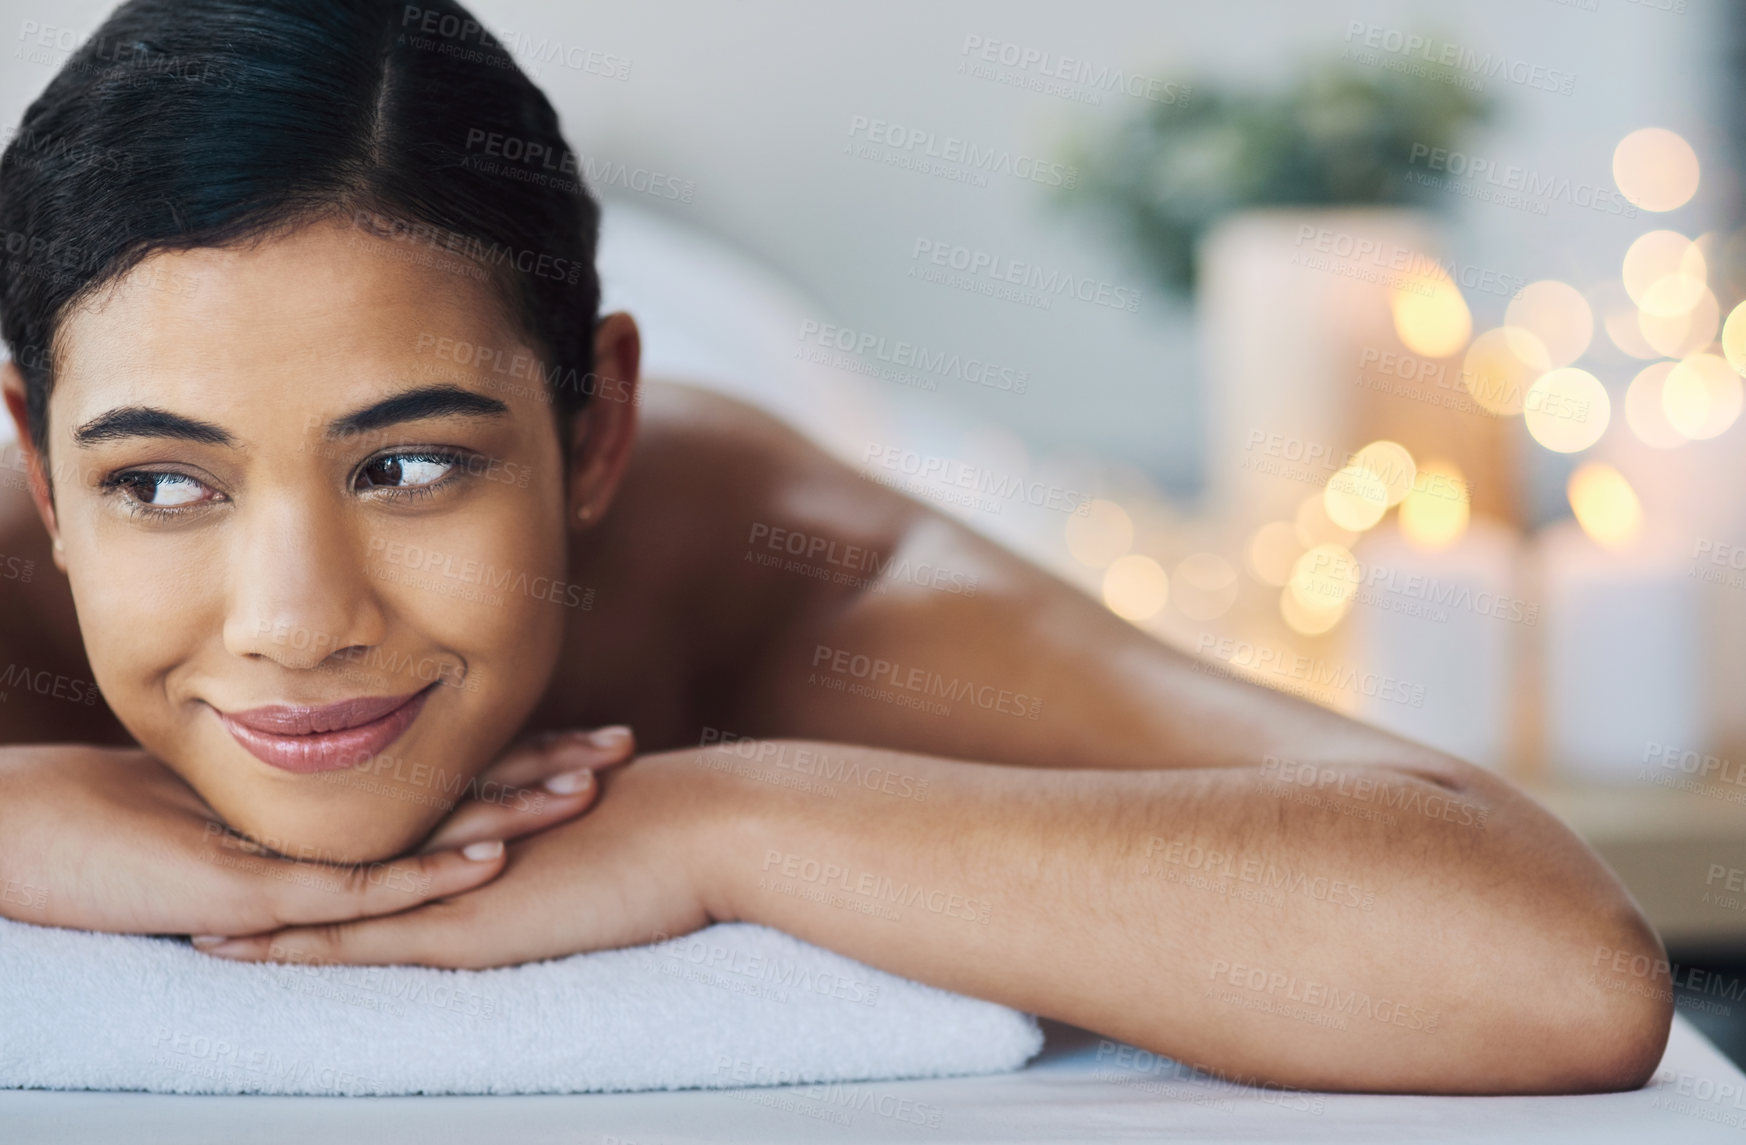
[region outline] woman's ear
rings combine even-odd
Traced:
[[[0,391],[16,431],[17,439],[15,446],[22,458],[31,497],[53,544],[53,560],[62,573],[66,571],[64,549],[59,534],[53,501],[42,456],[33,444],[30,433],[25,381],[15,361],[9,359],[0,366]]]
[[[594,371],[584,382],[589,404],[574,419],[570,436],[569,522],[572,528],[586,528],[604,517],[628,463],[636,432],[639,391],[640,335],[632,316],[619,311],[602,318],[595,329]]]

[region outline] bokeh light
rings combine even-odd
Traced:
[[[1722,329],[1721,348],[1726,359],[1737,372],[1746,374],[1746,302],[1742,302],[1733,309]]]
[[[1205,621],[1217,619],[1225,614],[1235,602],[1238,592],[1237,570],[1220,555],[1208,552],[1198,552],[1190,555],[1178,563],[1171,578],[1172,590],[1171,596],[1178,610],[1192,619]]]
[[[1463,361],[1462,380],[1474,402],[1488,412],[1500,416],[1513,416],[1522,412],[1525,394],[1535,380],[1552,368],[1549,356],[1535,334],[1527,330],[1501,327],[1484,332],[1475,338]]]
[[[1354,454],[1353,463],[1369,470],[1380,478],[1386,488],[1387,496],[1386,504],[1391,507],[1399,503],[1411,491],[1416,473],[1416,466],[1410,453],[1404,446],[1392,441],[1380,440],[1367,445]]]
[[[1570,477],[1567,487],[1569,502],[1580,526],[1589,537],[1605,547],[1618,549],[1628,546],[1641,532],[1642,512],[1639,500],[1626,479],[1614,467],[1598,462],[1589,462],[1577,468]]]
[[[1421,463],[1415,488],[1400,505],[1399,519],[1401,534],[1410,545],[1423,551],[1435,551],[1448,548],[1461,538],[1467,529],[1470,517],[1470,500],[1464,476],[1458,466],[1448,461],[1433,459]]]
[[[1327,514],[1323,494],[1314,494],[1301,501],[1295,517],[1295,534],[1302,547],[1307,549],[1319,544],[1330,543],[1345,546],[1356,541],[1357,532],[1346,529],[1334,522]]]
[[[1622,278],[1626,291],[1639,308],[1661,316],[1685,313],[1696,305],[1707,286],[1707,266],[1699,247],[1685,236],[1670,230],[1657,230],[1641,235],[1628,249],[1622,265]]]
[[[1335,525],[1353,532],[1361,532],[1372,527],[1381,519],[1389,505],[1389,488],[1383,479],[1365,465],[1356,464],[1345,467],[1330,478],[1324,489],[1324,508],[1329,518]]]
[[[1525,362],[1543,354],[1552,367],[1569,365],[1579,359],[1589,347],[1594,331],[1594,317],[1588,302],[1576,288],[1558,280],[1542,280],[1525,286],[1510,303],[1505,316],[1507,337],[1520,337],[1521,331],[1531,333],[1537,341],[1535,345],[1516,351]]]
[[[1708,348],[1715,341],[1720,323],[1720,307],[1714,294],[1706,287],[1694,305],[1687,311],[1665,315],[1643,310],[1637,311],[1637,326],[1645,342],[1657,352],[1668,357],[1681,358]]]
[[[1666,378],[1678,363],[1667,361],[1654,363],[1643,369],[1633,380],[1627,391],[1624,405],[1626,421],[1634,435],[1645,444],[1658,449],[1672,449],[1684,444],[1690,439],[1670,423],[1663,408],[1663,388]]]
[[[1524,420],[1529,433],[1539,444],[1555,452],[1572,453],[1586,449],[1601,437],[1610,421],[1610,402],[1605,388],[1590,372],[1567,366],[1541,376],[1530,388],[1524,402]]]
[[[1134,527],[1131,517],[1121,506],[1110,501],[1100,499],[1090,502],[1085,516],[1070,516],[1066,525],[1066,545],[1073,558],[1088,568],[1105,568],[1130,550],[1134,537]]]
[[[1677,363],[1667,376],[1662,387],[1663,410],[1670,425],[1688,438],[1699,440],[1715,437],[1731,427],[1741,412],[1743,398],[1741,378],[1725,359],[1713,354],[1696,354]]]
[[[1287,626],[1300,635],[1309,636],[1322,635],[1336,626],[1350,608],[1349,600],[1328,608],[1316,608],[1304,605],[1288,586],[1280,593],[1280,613]]]
[[[1668,129],[1649,127],[1634,131],[1624,137],[1615,149],[1612,166],[1614,180],[1627,199],[1646,211],[1661,212],[1674,210],[1690,200],[1698,188],[1701,176],[1699,160],[1693,148],[1682,136]]]
[[[1466,345],[1472,329],[1471,314],[1458,287],[1446,274],[1440,272],[1413,274],[1391,289],[1390,301],[1397,336],[1415,354],[1435,358],[1446,357],[1457,353]]]
[[[1306,547],[1298,538],[1296,522],[1275,521],[1259,526],[1244,549],[1250,572],[1260,583],[1275,587],[1282,587],[1286,584],[1295,561]]]
[[[1644,339],[1641,329],[1640,311],[1620,282],[1615,279],[1599,283],[1589,291],[1588,298],[1614,346],[1629,356],[1641,359],[1653,359],[1662,355]]]
[[[1103,599],[1110,610],[1127,620],[1138,621],[1152,618],[1165,607],[1169,593],[1168,575],[1156,561],[1144,555],[1127,554],[1113,560],[1106,570],[1102,584]]]
[[[1358,585],[1358,569],[1352,554],[1345,546],[1334,544],[1321,544],[1308,549],[1295,563],[1285,590],[1308,610],[1317,611],[1342,607],[1355,596]]]

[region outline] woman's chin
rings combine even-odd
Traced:
[[[300,815],[283,808],[261,812],[242,811],[234,816],[219,808],[230,828],[290,859],[338,865],[350,865],[382,861],[406,854],[429,834],[440,814],[434,813],[409,818],[404,812],[398,815],[385,814],[382,807],[370,806],[347,812],[328,807]]]

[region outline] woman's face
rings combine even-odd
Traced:
[[[501,316],[486,281],[404,259],[403,248],[342,224],[318,223],[251,249],[155,253],[95,304],[68,316],[59,336],[47,442],[59,538],[94,676],[109,704],[142,745],[176,770],[233,826],[278,850],[336,862],[377,859],[409,848],[469,792],[468,784],[515,732],[546,688],[579,587],[566,584],[566,489],[561,438],[534,352]],[[479,347],[497,368],[480,370]]]

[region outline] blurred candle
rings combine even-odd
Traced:
[[[1539,623],[1539,603],[1522,600],[1516,590],[1518,541],[1513,531],[1486,518],[1476,518],[1444,547],[1433,551],[1411,544],[1394,528],[1367,535],[1357,550],[1359,583],[1351,614],[1354,653],[1363,670],[1395,685],[1366,696],[1358,714],[1364,720],[1483,766],[1498,768],[1506,759],[1511,722],[1514,651],[1522,628]]]
[[[1537,564],[1545,601],[1544,641],[1546,749],[1554,766],[1571,778],[1612,783],[1636,782],[1649,744],[1701,751],[1708,743],[1703,602],[1704,588],[1672,546],[1643,539],[1620,549],[1605,549],[1571,520],[1544,528],[1537,539]]]

